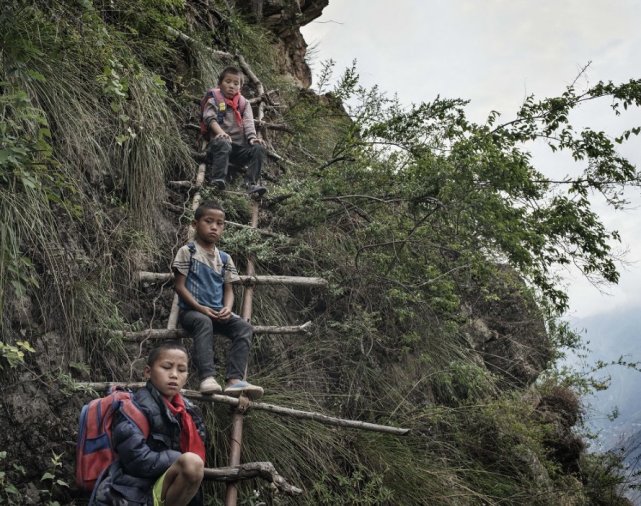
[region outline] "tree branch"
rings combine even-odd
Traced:
[[[274,466],[271,462],[253,462],[231,467],[213,468],[206,468],[204,471],[204,480],[228,482],[257,478],[261,478],[269,482],[274,484],[277,489],[283,493],[290,496],[299,495],[303,492],[301,489],[290,484],[277,472]]]

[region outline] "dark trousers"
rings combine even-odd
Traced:
[[[228,172],[229,163],[241,166],[247,166],[247,171],[244,179],[250,184],[254,184],[258,183],[265,159],[265,148],[259,144],[249,145],[243,145],[230,142],[224,139],[212,139],[207,146],[205,179],[209,184],[214,180],[224,180]]]
[[[251,324],[234,314],[229,320],[221,322],[213,320],[209,317],[199,312],[191,310],[180,311],[179,318],[180,324],[191,336],[193,341],[192,350],[192,358],[198,372],[199,379],[203,380],[207,377],[215,375],[214,346],[214,333],[220,333],[232,340],[228,358],[225,379],[244,379],[253,332]]]

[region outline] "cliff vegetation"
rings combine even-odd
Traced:
[[[131,343],[109,331],[165,328],[173,295],[172,285],[140,284],[135,277],[138,271],[167,272],[190,220],[189,191],[170,183],[195,179],[199,98],[226,65],[237,63],[220,52],[242,56],[266,88],[266,98],[249,84],[243,94],[265,101],[264,135],[273,154],[264,176],[271,191],[261,204],[259,224],[270,236],[229,224],[222,245],[242,268],[251,254],[259,274],[324,277],[330,284],[324,292],[299,287],[257,288],[253,318],[254,325],[289,325],[311,320],[314,325],[309,336],[257,335],[253,346],[249,375],[266,390],[269,403],[412,429],[406,437],[337,428],[256,411],[246,415],[243,461],[271,461],[287,480],[305,490],[301,497],[285,497],[258,480],[241,483],[239,504],[398,505],[624,505],[616,456],[586,453],[580,430],[582,393],[598,384],[555,366],[566,349],[581,346],[577,336],[558,320],[568,303],[555,275],[557,266],[574,265],[594,279],[615,283],[619,277],[610,245],[619,237],[603,226],[590,201],[596,191],[614,208],[623,206],[622,189],[640,184],[637,169],[617,152],[616,145],[635,138],[640,129],[623,130],[615,140],[597,129],[574,129],[571,112],[587,101],[606,101],[615,115],[641,104],[641,82],[599,83],[583,90],[570,85],[560,97],[528,99],[510,120],[493,112],[482,125],[465,118],[465,100],[437,98],[405,109],[376,89],[361,88],[355,66],[332,80],[333,66],[327,61],[313,91],[300,26],[319,15],[326,2],[315,0],[247,2],[208,0],[4,0],[0,20],[0,282],[0,375],[4,387],[0,424],[0,504],[86,504],[87,499],[72,483],[78,412],[97,393],[78,388],[79,381],[138,381],[149,342]],[[567,154],[584,169],[575,179],[552,181],[534,167],[528,146],[544,142],[553,151]],[[230,415],[224,406],[203,405],[215,442],[208,455],[208,467],[226,466]],[[204,197],[220,198],[232,223],[249,223],[250,203],[242,193],[203,191]],[[222,504],[223,486],[207,484],[208,504]]]

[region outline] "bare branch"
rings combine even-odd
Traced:
[[[300,495],[303,490],[290,484],[277,472],[274,466],[271,462],[253,462],[231,467],[213,468],[206,468],[204,471],[204,480],[228,482],[257,478],[261,478],[273,484],[278,490],[287,495]]]
[[[308,419],[316,421],[323,424],[350,428],[354,428],[378,432],[402,435],[409,433],[410,429],[376,424],[354,420],[344,419],[326,415],[316,412],[306,411],[253,401],[246,401],[251,409],[267,411],[280,415],[303,419]],[[218,394],[209,395],[205,395],[193,390],[182,390],[182,394],[187,398],[206,402],[218,402],[230,405],[235,407],[239,405],[241,401],[237,398]],[[115,386],[119,386],[127,388],[141,388],[145,386],[145,383],[137,382],[118,382],[84,383],[80,382],[75,385],[81,389],[91,389],[97,391],[103,391]]]

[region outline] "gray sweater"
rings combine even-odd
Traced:
[[[252,108],[250,103],[247,101],[245,107],[242,113],[242,126],[238,125],[232,108],[227,106],[225,113],[223,122],[220,126],[231,138],[233,143],[244,145],[249,143],[251,139],[257,137],[256,132]],[[211,130],[210,125],[212,121],[217,121],[218,113],[218,105],[214,96],[208,100],[203,111],[203,119],[208,128],[211,135]]]

